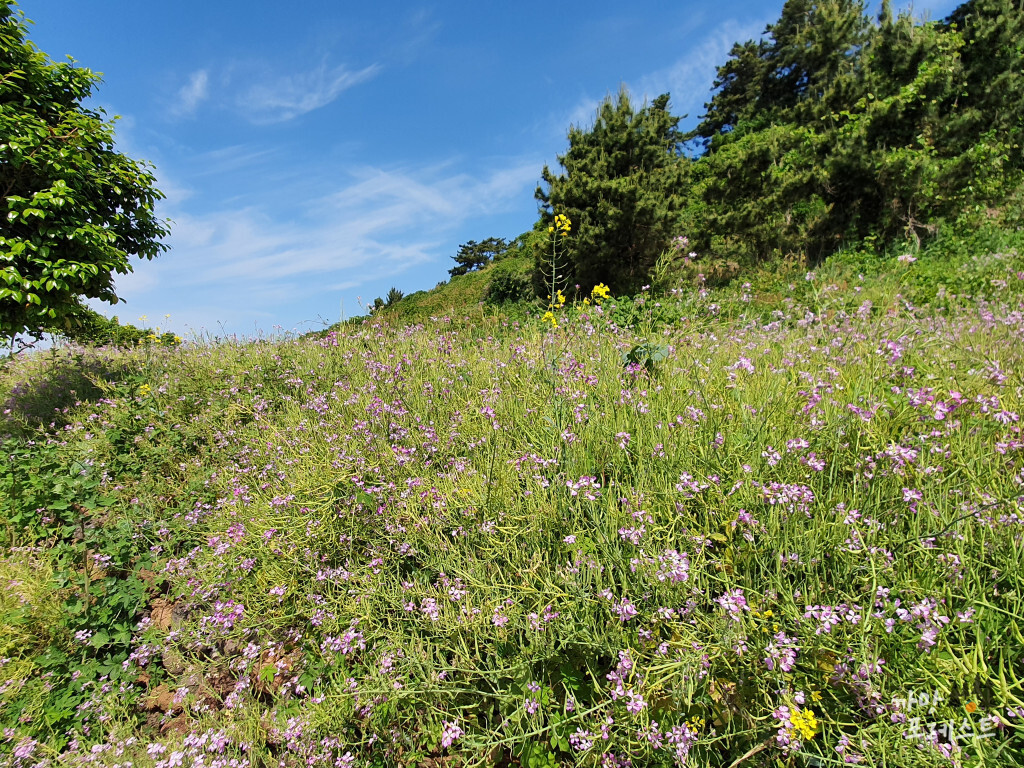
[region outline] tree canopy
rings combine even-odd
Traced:
[[[540,296],[549,291],[550,263],[554,258],[564,286],[606,283],[618,292],[635,289],[650,276],[673,237],[686,236],[693,250],[713,263],[751,264],[786,256],[817,262],[844,246],[867,240],[882,244],[929,237],[944,222],[962,227],[995,217],[1020,224],[1024,184],[1024,13],[1018,0],[968,0],[943,21],[917,22],[908,13],[894,14],[887,0],[874,20],[866,15],[863,0],[785,0],[779,19],[768,26],[760,39],[736,43],[719,69],[703,118],[690,134],[679,135],[679,119],[668,112],[668,94],[636,110],[625,91],[601,105],[592,128],[570,127],[568,152],[558,157],[560,173],[545,166],[536,196],[541,208],[536,230],[544,233],[560,213],[573,223],[569,234],[559,231],[557,247],[538,248],[535,279]]]
[[[545,165],[541,178],[548,188],[538,187],[535,194],[541,205],[541,226],[548,228],[559,213],[568,217],[573,226],[566,240],[568,269],[562,283],[578,282],[586,291],[602,281],[618,292],[639,288],[669,241],[681,203],[685,168],[679,154],[681,135],[678,129],[679,118],[669,114],[667,93],[637,110],[624,90],[614,99],[609,96],[599,108],[592,128],[574,126],[568,131],[569,150],[557,158],[564,171],[555,174]],[[548,258],[545,251],[538,258]]]
[[[782,256],[801,256],[814,263],[842,246],[868,237],[881,242],[928,237],[943,221],[966,221],[980,211],[1013,210],[1008,201],[1021,189],[1021,138],[1024,97],[1024,15],[1014,0],[970,0],[942,22],[917,23],[907,14],[894,15],[887,1],[873,23],[857,0],[787,0],[777,23],[767,27],[763,39],[735,45],[721,68],[703,120],[689,138],[699,140],[705,152],[694,166],[694,179],[680,227],[699,251],[751,262]]]
[[[28,40],[26,21],[11,0],[0,0],[0,219],[0,337],[11,338],[22,332],[34,333],[65,328],[83,311],[83,298],[118,303],[112,278],[132,270],[131,256],[152,259],[166,248],[159,240],[167,234],[167,225],[154,213],[154,204],[162,197],[149,166],[115,151],[113,122],[101,111],[83,106],[101,78],[95,73],[70,62],[54,64]]]
[[[453,258],[457,265],[448,271],[452,277],[466,274],[471,271],[478,269],[499,258],[510,249],[506,239],[491,237],[479,243],[473,240],[461,245],[458,252]]]

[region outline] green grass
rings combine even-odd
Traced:
[[[499,264],[395,305],[400,311],[313,338],[128,350],[67,350],[14,360],[0,372],[0,398],[8,438],[0,457],[4,595],[0,599],[0,720],[13,761],[139,766],[247,765],[621,765],[842,765],[845,754],[877,766],[1011,765],[1024,763],[1024,611],[1020,609],[1023,513],[1021,291],[1012,232],[996,249],[924,250],[913,263],[850,252],[817,270],[766,271],[724,287],[559,309],[557,329],[470,306]],[[930,290],[942,273],[947,298],[925,309],[912,291]],[[966,736],[956,747],[926,731],[951,720]]]
[[[515,252],[508,257],[466,274],[453,277],[428,291],[418,291],[408,295],[391,305],[377,311],[375,318],[397,326],[429,322],[433,319],[452,317],[479,322],[483,318],[498,315],[524,318],[536,308],[528,301],[506,303],[489,300],[489,290],[493,281],[510,277],[528,280],[533,264],[529,254]],[[356,323],[361,322],[366,318],[357,318]]]

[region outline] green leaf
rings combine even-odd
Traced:
[[[18,274],[1,273],[6,288],[0,290],[0,337],[9,338],[21,332],[68,331],[68,320],[81,312],[85,297],[117,299],[111,288],[111,276],[129,271],[132,257],[151,258],[166,249],[160,241],[168,232],[166,223],[154,215],[152,201],[162,197],[147,166],[115,150],[113,124],[85,103],[99,77],[86,69],[52,62],[29,42],[27,22],[10,7],[3,16],[0,43],[5,64],[2,82],[3,163],[1,169],[6,219],[0,258],[31,255],[18,263]],[[89,275],[70,288],[59,278],[74,274]]]
[[[89,642],[91,646],[98,649],[110,643],[110,637],[107,632],[103,630],[99,630],[90,638]]]

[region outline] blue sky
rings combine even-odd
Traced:
[[[34,43],[56,61],[69,55],[104,77],[92,105],[118,116],[118,149],[154,164],[165,199],[158,213],[173,220],[168,252],[152,262],[135,261],[135,273],[117,279],[122,305],[96,305],[104,313],[182,333],[241,334],[313,329],[363,311],[359,308],[394,286],[408,293],[433,286],[446,275],[460,243],[492,236],[511,238],[532,227],[537,210],[533,195],[543,166],[565,150],[568,125],[589,123],[601,100],[624,84],[638,100],[669,91],[673,113],[700,117],[717,66],[734,42],[758,36],[780,12],[782,1],[726,0],[717,3],[657,2],[394,2],[219,0],[159,2],[128,0],[20,0]],[[944,0],[914,5],[916,14],[941,19],[958,4]]]

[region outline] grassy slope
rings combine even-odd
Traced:
[[[504,307],[499,310],[486,304],[490,283],[497,275],[518,275],[527,276],[532,268],[532,258],[527,255],[514,254],[509,257],[464,275],[456,276],[428,291],[418,291],[403,298],[391,306],[380,311],[377,317],[395,325],[419,323],[446,316],[479,318],[485,315],[494,315],[497,310],[508,316],[510,307]],[[526,309],[516,307],[516,314]]]
[[[19,766],[57,757],[70,764],[198,765],[231,758],[288,765],[454,765],[486,758],[530,764],[596,764],[600,752],[632,756],[634,765],[724,765],[751,753],[760,764],[807,764],[801,753],[833,761],[854,753],[877,765],[998,764],[1021,764],[1022,651],[1019,420],[1024,369],[1019,340],[1024,262],[1008,250],[1020,236],[1006,233],[907,262],[849,253],[806,278],[802,272],[764,272],[749,286],[563,312],[557,332],[489,319],[486,328],[444,320],[404,331],[367,323],[315,339],[170,350],[61,351],[5,368],[0,388],[8,430],[25,418],[51,424],[31,445],[8,441],[0,474],[0,513],[6,520],[0,601],[0,722]],[[916,725],[968,718],[962,751],[910,735]],[[486,280],[486,270],[439,294],[468,296]],[[629,370],[621,355],[642,342],[649,351]],[[969,288],[990,301],[952,301]]]

